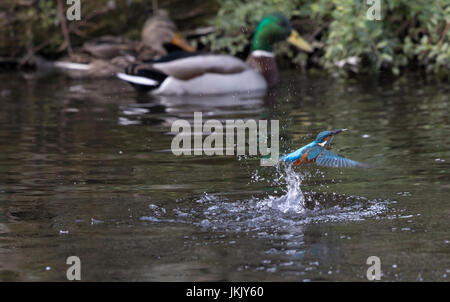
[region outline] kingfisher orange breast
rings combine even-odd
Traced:
[[[293,163],[294,166],[299,166],[299,165],[312,163],[316,160],[315,159],[309,160],[308,157],[308,151],[306,151],[298,160]]]

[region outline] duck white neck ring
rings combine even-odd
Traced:
[[[257,56],[271,57],[273,58],[275,56],[274,53],[268,51],[260,50],[255,50],[251,52],[252,56],[256,56],[259,57]]]

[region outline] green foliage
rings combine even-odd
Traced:
[[[30,0],[26,1],[8,0],[0,4],[0,56],[9,57],[21,57],[31,50],[40,49],[39,54],[54,56],[65,52],[64,41],[59,20],[56,0]],[[137,38],[139,37],[142,24],[151,12],[151,1],[141,0],[109,0],[89,1],[81,0],[81,21],[68,21],[73,46],[82,44],[86,40],[103,34],[120,35]],[[64,12],[70,6],[63,0]]]
[[[233,0],[219,0],[221,7],[212,23],[218,30],[215,34],[203,38],[202,42],[207,44],[214,51],[221,51],[235,54],[243,51],[251,42],[251,33],[260,19],[266,14],[277,11],[285,13],[293,22],[295,28],[314,44],[316,51],[311,55],[297,52],[285,43],[280,43],[276,48],[277,54],[288,58],[291,62],[305,66],[308,63],[317,65],[331,72],[344,73],[342,69],[337,66],[337,62],[353,57],[359,58],[361,63],[357,68],[357,72],[366,73],[388,70],[397,75],[407,68],[419,68],[429,73],[443,73],[448,75],[450,67],[450,28],[450,0],[414,1],[404,0],[382,1],[381,20],[367,20],[366,13],[370,6],[363,0],[294,0],[290,1],[260,0],[243,1]]]
[[[242,55],[250,47],[252,33],[263,16],[275,12],[283,13],[292,20],[293,25],[303,37],[311,42],[315,48],[314,54],[302,53],[286,43],[278,43],[274,50],[282,61],[302,66],[319,67],[337,74],[346,74],[345,69],[338,67],[336,63],[353,57],[359,59],[361,63],[352,70],[362,73],[370,73],[388,70],[397,75],[406,70],[413,69],[448,76],[450,68],[450,0],[382,0],[381,21],[368,20],[366,15],[369,5],[363,0],[206,0],[213,7],[217,1],[219,8],[217,14],[210,22],[217,30],[211,35],[200,38],[200,42],[212,51]],[[39,50],[39,54],[54,57],[65,53],[65,45],[59,22],[56,0],[1,0],[0,5],[0,57],[22,57],[32,50]],[[116,35],[124,35],[130,38],[139,39],[141,27],[145,20],[151,14],[151,0],[104,0],[92,1],[82,0],[82,20],[69,22],[72,46],[76,46],[94,37],[107,34]],[[172,15],[179,17],[175,21],[179,21],[181,15],[189,15],[186,10],[197,11],[200,5],[198,0]],[[166,0],[159,3],[177,10],[180,0]],[[193,22],[189,17],[186,22]],[[179,29],[185,29],[186,24]]]
[[[275,12],[282,12],[289,18],[291,6],[289,1],[273,0],[247,1],[233,0],[219,0],[221,6],[217,14],[217,17],[213,19],[211,23],[215,28],[220,30],[208,36],[202,37],[201,42],[208,45],[212,51],[225,51],[230,54],[234,55],[242,51],[251,44],[250,37],[259,21],[266,15]]]

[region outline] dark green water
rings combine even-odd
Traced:
[[[67,257],[74,255],[80,257],[82,264],[81,274],[84,281],[132,280],[151,281],[201,281],[226,280],[277,281],[366,280],[367,257],[378,256],[381,260],[382,280],[417,281],[450,281],[450,167],[449,85],[413,78],[380,81],[374,80],[338,82],[332,78],[304,76],[292,72],[284,74],[277,94],[263,99],[213,98],[158,98],[139,96],[127,85],[118,81],[73,81],[60,77],[38,78],[29,76],[0,74],[0,280],[29,281],[66,281]],[[282,213],[271,205],[291,192],[275,167],[259,167],[259,158],[227,156],[174,156],[170,151],[172,121],[180,118],[192,121],[193,111],[202,111],[205,119],[280,119],[281,153],[291,151],[311,141],[320,130],[350,128],[334,140],[332,150],[347,157],[374,165],[371,169],[296,168],[296,176],[303,179],[297,196],[305,195],[307,209],[302,213]]]

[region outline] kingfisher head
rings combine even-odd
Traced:
[[[348,129],[336,129],[338,130],[327,131],[323,131],[318,134],[315,140],[316,143],[322,147],[326,147],[331,142],[335,135],[347,130]]]

